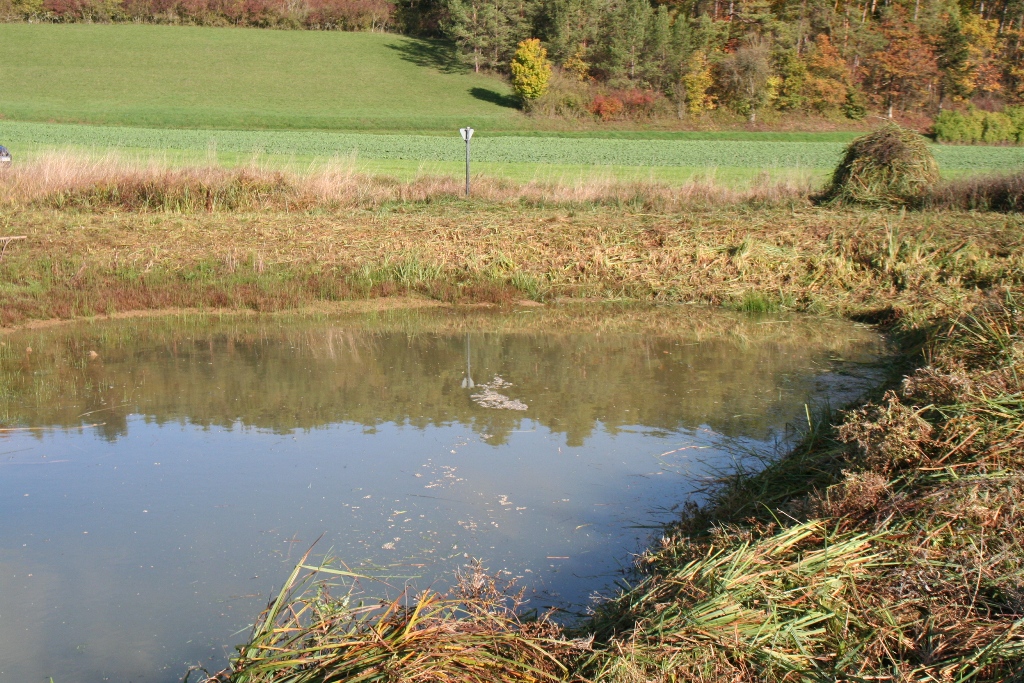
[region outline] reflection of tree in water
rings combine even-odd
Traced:
[[[503,444],[513,430],[530,428],[532,421],[565,435],[569,445],[580,445],[600,425],[612,432],[631,425],[668,430],[707,426],[724,435],[763,438],[777,425],[801,411],[815,379],[835,354],[851,357],[878,352],[878,338],[864,330],[832,323],[766,325],[753,320],[723,315],[720,321],[695,320],[691,311],[675,329],[660,320],[654,331],[643,322],[595,329],[584,321],[536,315],[523,325],[477,316],[464,322],[420,313],[395,320],[352,319],[314,324],[300,319],[284,325],[280,319],[215,322],[132,321],[11,336],[0,352],[0,418],[8,423],[66,427],[103,422],[98,431],[111,440],[127,432],[127,417],[135,413],[160,424],[174,422],[208,426],[249,425],[282,433],[351,421],[372,428],[385,422],[421,427],[459,423],[491,436],[488,443]],[[488,410],[473,403],[467,383],[470,361],[477,384],[499,375],[513,384],[502,392],[529,405],[528,411]],[[20,353],[22,337],[35,348],[31,356]],[[97,360],[87,360],[91,349],[101,354]],[[657,310],[659,316],[683,315]],[[571,330],[546,334],[545,329]]]

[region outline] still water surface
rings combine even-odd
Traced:
[[[688,308],[645,310],[578,308],[507,313],[410,311],[318,319],[290,317],[196,317],[83,324],[0,336],[0,677],[0,681],[178,681],[189,664],[221,667],[249,624],[303,553],[322,535],[314,553],[331,551],[357,570],[386,575],[390,585],[444,586],[453,568],[479,557],[487,568],[518,577],[538,605],[586,606],[589,594],[607,588],[679,504],[694,495],[708,475],[754,453],[772,454],[806,418],[806,404],[850,401],[874,381],[884,342],[866,327],[818,320],[758,318]]]

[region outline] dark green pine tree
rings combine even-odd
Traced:
[[[645,57],[642,61],[640,70],[641,78],[645,84],[661,90],[665,84],[670,82],[677,67],[677,55],[674,49],[673,32],[673,17],[666,6],[662,5],[653,13],[647,33],[644,53]]]
[[[606,14],[607,0],[549,0],[542,12],[542,34],[549,46],[549,52],[556,61],[562,63],[574,56],[588,60],[601,34],[601,23]]]
[[[940,110],[944,98],[966,99],[973,93],[973,87],[970,80],[969,53],[969,41],[963,32],[959,13],[954,12],[950,17],[940,36],[937,62],[941,73],[939,99]]]
[[[610,14],[605,34],[607,54],[607,73],[609,82],[622,84],[626,81],[635,81],[640,74],[647,34],[654,11],[648,0],[621,0],[616,10]]]

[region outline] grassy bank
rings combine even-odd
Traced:
[[[492,180],[478,182],[472,199],[461,198],[461,182],[430,176],[409,183],[355,174],[342,168],[300,178],[274,172],[209,169],[176,170],[56,163],[5,172],[0,197],[5,206],[0,233],[28,238],[10,245],[0,265],[4,325],[32,318],[69,317],[136,309],[239,306],[269,311],[311,303],[414,292],[445,301],[492,302],[589,297],[720,304],[752,310],[789,309],[825,313],[922,319],[954,310],[975,290],[1014,280],[1022,267],[1021,214],[934,210],[905,213],[813,207],[806,198],[810,187],[767,181],[740,191],[702,182],[678,186],[638,183],[521,184]]]
[[[953,209],[959,201],[937,194],[930,210],[910,211],[817,208],[807,200],[807,187],[763,183],[741,191],[713,185],[486,183],[467,201],[451,179],[425,178],[409,183],[345,174],[295,179],[281,175],[217,170],[93,176],[80,169],[69,175],[8,175],[2,187],[0,234],[28,237],[10,246],[0,264],[3,323],[170,306],[281,309],[309,303],[410,293],[447,301],[515,302],[591,298],[717,304],[750,311],[792,309],[883,323],[902,345],[908,376],[874,403],[844,414],[808,416],[809,433],[798,449],[759,472],[735,472],[714,488],[706,505],[689,510],[639,562],[630,587],[569,628],[528,613],[482,570],[469,570],[451,594],[427,592],[386,605],[330,598],[298,569],[221,681],[519,681],[526,680],[677,681],[795,680],[1006,681],[1019,674],[1024,657],[1024,518],[1020,508],[1024,415],[1023,398],[1024,216]]]
[[[956,316],[938,318],[922,326],[897,324],[908,350],[923,352],[924,364],[876,402],[814,425],[801,447],[760,473],[739,473],[723,483],[704,508],[690,510],[640,562],[642,577],[637,585],[608,604],[586,626],[600,644],[586,668],[588,678],[630,680],[670,677],[733,680],[841,679],[846,680],[1018,680],[1024,658],[1024,606],[1020,599],[1024,554],[1020,504],[1024,406],[1019,375],[1024,363],[1019,292],[992,292]]]

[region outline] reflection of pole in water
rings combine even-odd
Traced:
[[[466,370],[466,375],[462,381],[462,388],[474,388],[475,384],[471,377],[470,348],[470,340],[468,332],[466,335],[466,361],[467,365]]]

